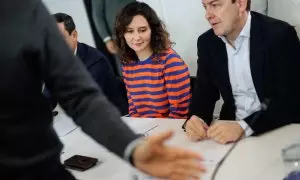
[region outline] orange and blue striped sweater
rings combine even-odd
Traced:
[[[127,91],[129,106],[129,116],[134,117],[163,118],[163,117],[174,118],[186,118],[191,97],[190,82],[190,77],[187,65],[184,62],[174,50],[170,49],[159,55],[154,55],[143,61],[138,61],[134,63],[122,65],[122,70]]]

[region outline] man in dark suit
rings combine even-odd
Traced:
[[[62,145],[52,126],[52,115],[48,104],[41,91],[43,82],[57,99],[62,107],[80,128],[97,142],[142,171],[154,176],[177,179],[197,178],[204,168],[199,164],[201,160],[198,154],[178,148],[166,146],[164,142],[172,136],[171,132],[163,133],[159,135],[141,139],[124,124],[116,108],[109,103],[101,90],[93,80],[82,63],[73,55],[60,34],[53,19],[40,0],[1,0],[0,5],[0,85],[0,140],[1,144],[0,153],[0,180],[72,180],[76,179],[61,165],[60,156]]]
[[[110,101],[118,108],[122,115],[128,114],[128,105],[127,101],[124,96],[122,96],[120,89],[120,83],[117,79],[112,70],[112,68],[107,59],[101,52],[94,48],[83,43],[78,42],[77,38],[78,34],[76,30],[76,26],[71,16],[63,13],[57,13],[53,15],[56,20],[58,27],[72,51],[73,51],[75,55],[81,59],[85,66],[99,86],[102,88],[103,92]]]
[[[204,8],[206,9],[206,16],[212,28],[200,36],[198,40],[198,66],[197,77],[190,107],[190,117],[183,126],[189,137],[193,140],[201,140],[206,138],[210,138],[220,143],[236,142],[242,136],[249,136],[255,134],[259,134],[291,123],[298,122],[300,102],[299,94],[300,60],[300,45],[296,32],[292,26],[285,22],[270,18],[255,12],[250,12],[250,0],[202,0]],[[212,124],[213,113],[216,101],[220,98],[220,93],[224,101],[220,115],[220,120],[216,121]],[[260,108],[263,103],[268,105],[265,111]]]

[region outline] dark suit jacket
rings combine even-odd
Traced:
[[[0,153],[0,166],[6,174],[5,168],[12,170],[34,167],[45,161],[55,162],[59,159],[62,146],[52,126],[52,114],[48,104],[41,91],[43,81],[51,93],[59,102],[62,107],[81,129],[96,141],[123,158],[125,148],[131,142],[138,137],[121,121],[118,111],[107,99],[103,94],[101,90],[91,77],[82,63],[74,56],[61,36],[53,19],[40,0],[28,0],[24,1],[14,0],[5,0],[0,2],[0,77],[1,81],[0,86],[0,140],[1,144]],[[29,174],[33,172],[25,172]]]
[[[120,85],[121,81],[118,81],[118,80],[114,74],[112,68],[109,63],[106,57],[99,51],[98,50],[83,43],[78,43],[76,56],[80,58],[85,65],[87,69],[97,83],[102,89],[107,98],[118,108],[122,115],[128,114],[128,103],[126,99],[122,96],[120,89]]]
[[[128,114],[128,103],[126,98],[121,94],[121,90],[122,80],[118,80],[114,74],[112,68],[107,59],[101,52],[94,48],[83,43],[78,42],[76,56],[82,61],[89,72],[93,78],[102,90],[104,94],[118,109],[121,113],[122,116]],[[47,88],[45,88],[44,93],[47,98],[52,109],[56,107],[57,103],[56,99],[51,96]]]
[[[257,112],[244,119],[257,134],[294,122],[300,111],[299,106],[300,100],[299,96],[300,92],[300,46],[298,37],[293,27],[286,23],[251,11],[252,17],[250,35],[250,65],[251,73],[255,88],[260,101],[264,102],[266,98],[270,101],[267,111],[260,114],[256,122],[252,122],[253,117]],[[225,43],[218,37],[214,33],[212,29],[198,37],[198,64],[197,77],[190,107],[190,115],[197,115],[202,118],[209,124],[211,123],[215,104],[221,94],[224,101],[219,119],[228,120],[234,120],[235,116],[236,108],[229,77],[228,68],[228,58]]]

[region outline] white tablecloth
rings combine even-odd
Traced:
[[[282,180],[284,175],[284,170],[281,158],[281,149],[292,143],[300,141],[300,125],[294,125],[287,126],[259,137],[252,137],[242,140],[226,161],[220,170],[216,180]],[[71,171],[78,180],[97,180],[101,179],[110,180],[131,180],[135,170],[122,160],[99,145],[98,145],[78,128],[67,135],[60,137],[65,146],[62,156],[62,161],[76,154],[94,157],[98,158],[102,162],[95,167],[84,172]],[[221,145],[209,140],[199,142],[195,143],[188,140],[181,128],[184,120],[168,119],[155,119],[133,118],[122,118],[136,133],[143,133],[155,126],[158,126],[148,133],[152,134],[172,129],[176,132],[174,136],[167,144],[188,148],[203,154],[208,171],[203,177],[204,180],[209,179],[212,171],[217,163],[224,155],[231,145]]]

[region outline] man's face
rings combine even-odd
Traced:
[[[234,3],[232,3],[232,0],[202,0],[203,5],[206,11],[206,18],[210,24],[216,36],[227,36],[233,32],[236,27],[241,15],[242,11],[245,11],[246,7],[245,4],[247,4],[247,0],[238,0]]]
[[[63,22],[61,23],[57,23],[57,25],[61,33],[65,39],[65,40],[73,52],[74,52],[77,46],[77,32],[75,29],[71,34],[71,36],[68,32],[68,31],[65,30],[65,27]]]

